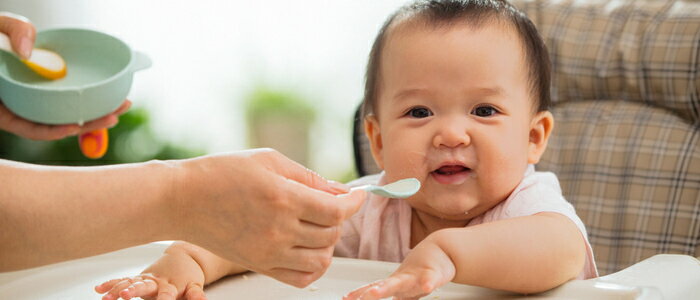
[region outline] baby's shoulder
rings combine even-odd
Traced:
[[[512,217],[516,216],[531,215],[539,212],[550,211],[567,211],[572,210],[572,206],[564,197],[558,180],[555,174],[551,172],[541,172],[532,172],[526,175],[521,182],[503,204],[504,208],[504,212]]]

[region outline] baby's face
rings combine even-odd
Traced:
[[[407,200],[416,210],[447,220],[466,220],[480,214],[506,198],[521,180],[528,164],[536,162],[540,156],[532,157],[530,137],[534,112],[522,47],[515,32],[496,24],[473,29],[461,23],[437,29],[401,25],[389,35],[382,54],[381,81],[375,113],[365,124],[372,145],[373,155],[385,172],[389,182],[408,177],[418,178],[422,183],[421,191]]]

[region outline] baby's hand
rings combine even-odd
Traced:
[[[177,242],[166,250],[163,256],[137,276],[110,280],[95,287],[95,292],[104,293],[103,300],[115,300],[119,298],[128,299],[139,297],[147,299],[169,300],[182,299],[192,300],[206,299],[203,290],[205,282],[205,274],[200,264],[186,251],[181,251],[186,247],[196,247]]]
[[[368,284],[353,291],[343,298],[345,300],[352,300],[356,299],[369,300],[380,299],[393,296],[397,299],[417,299],[427,295],[437,288],[452,280],[456,271],[453,263],[443,250],[433,243],[430,239],[426,239],[415,247],[409,254],[397,270],[388,278]]]
[[[189,282],[181,292],[177,286],[171,283],[166,280],[155,277],[150,274],[140,274],[142,275],[110,280],[99,285],[94,289],[99,293],[108,293],[101,298],[104,300],[114,300],[120,297],[124,299],[130,299],[136,297],[140,297],[144,299],[171,300],[179,299],[196,300],[201,300],[206,299],[201,283]],[[177,296],[182,295],[182,297]]]

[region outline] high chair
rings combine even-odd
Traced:
[[[543,294],[519,295],[471,286],[447,283],[425,299],[696,299],[700,298],[700,242],[700,0],[634,0],[513,0],[515,4],[527,13],[539,29],[549,49],[552,62],[552,93],[555,127],[546,154],[536,168],[541,171],[551,171],[557,174],[565,196],[574,206],[587,228],[601,278],[571,281]],[[92,288],[103,280],[136,274],[159,257],[168,243],[152,243],[101,255],[27,270],[0,274],[0,299],[93,299],[98,297]],[[385,278],[397,268],[399,264],[334,257],[333,263],[321,279],[305,289],[297,289],[262,275],[251,273],[227,277],[205,288],[208,299],[336,299],[362,284]],[[354,139],[356,165],[360,176],[376,173],[378,169],[372,160],[360,120],[356,116]]]

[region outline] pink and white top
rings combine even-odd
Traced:
[[[343,224],[341,237],[335,248],[335,256],[395,262],[402,262],[410,250],[411,207],[407,202],[399,199],[390,199],[372,194],[368,194],[368,198],[360,210]],[[523,179],[507,199],[469,222],[466,226],[471,226],[515,217],[532,215],[542,212],[553,212],[562,214],[575,223],[585,241],[586,253],[586,260],[583,268],[577,278],[582,279],[594,278],[598,276],[592,251],[584,224],[577,215],[572,205],[563,198],[556,174],[549,172],[536,172],[531,164],[527,170]],[[382,182],[383,173],[364,177],[350,183],[351,186],[366,184],[376,184]]]

